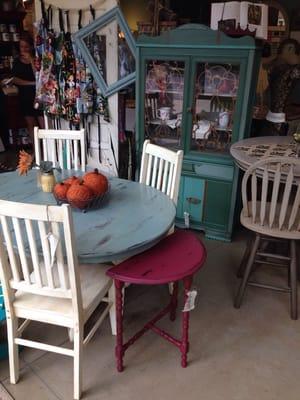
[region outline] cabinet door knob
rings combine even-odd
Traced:
[[[186,200],[191,204],[192,204],[196,205],[201,203],[201,199],[193,197],[187,197]]]

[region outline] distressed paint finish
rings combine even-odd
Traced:
[[[238,167],[245,171],[256,162],[261,159],[264,159],[270,157],[275,157],[284,156],[293,159],[297,158],[297,144],[291,136],[265,136],[263,137],[257,137],[245,139],[237,142],[232,145],[230,149],[230,152]],[[300,168],[295,165],[295,176],[300,176]]]
[[[179,230],[174,233],[165,237],[155,247],[136,256],[126,260],[116,266],[109,269],[106,274],[114,279],[116,294],[115,300],[117,313],[117,334],[115,352],[117,369],[119,373],[124,370],[123,359],[124,355],[128,348],[136,342],[141,337],[150,330],[159,335],[166,340],[177,347],[181,353],[181,365],[184,369],[187,365],[187,356],[189,349],[189,313],[192,308],[188,301],[193,278],[194,274],[198,272],[204,265],[206,258],[206,249],[200,240],[190,231]],[[169,298],[169,304],[160,311],[136,333],[124,343],[123,328],[124,303],[122,290],[124,283],[148,285],[157,285],[173,283],[173,292]],[[182,317],[182,324],[181,340],[178,339],[157,325],[158,322],[169,313],[171,321],[175,321],[177,303],[178,287],[179,281],[183,281],[184,291],[184,309],[181,313]]]
[[[101,208],[83,213],[73,209],[73,215],[79,261],[83,263],[110,262],[129,257],[147,249],[155,244],[168,232],[174,221],[176,211],[173,202],[164,194],[151,187],[135,182],[109,177],[110,191]],[[56,202],[52,194],[42,192],[41,188],[37,187],[37,178],[35,170],[31,170],[26,177],[20,177],[17,172],[0,174],[0,198],[4,200],[18,201],[28,203],[56,205]],[[59,180],[73,173],[64,171],[62,176],[58,176]]]
[[[228,64],[239,65],[240,71],[239,87],[236,101],[232,139],[232,143],[249,136],[252,116],[252,107],[254,103],[256,84],[260,59],[260,51],[252,37],[231,38],[222,33],[198,24],[186,24],[155,37],[140,35],[137,40],[136,117],[137,124],[136,137],[137,160],[139,161],[143,142],[145,138],[145,94],[146,66],[149,60],[185,62],[182,116],[182,138],[180,147],[184,152],[181,185],[178,202],[176,224],[178,226],[185,227],[184,211],[189,214],[189,228],[205,231],[206,237],[221,240],[230,241],[236,217],[239,171],[229,154],[202,152],[191,150],[191,135],[193,124],[193,114],[197,63]],[[219,196],[224,191],[226,196]],[[208,199],[213,199],[212,204]]]

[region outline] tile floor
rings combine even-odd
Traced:
[[[208,250],[208,258],[204,269],[198,274],[195,283],[198,293],[196,309],[191,313],[189,366],[185,369],[180,368],[180,356],[177,349],[150,331],[129,350],[125,357],[125,370],[121,374],[116,372],[114,358],[114,339],[107,319],[85,349],[83,362],[84,378],[84,388],[83,399],[96,400],[172,400],[185,398],[189,400],[300,400],[300,321],[292,321],[289,316],[289,295],[250,287],[240,310],[233,309],[232,303],[238,279],[234,276],[245,246],[246,233],[242,231],[229,243],[204,240]],[[20,382],[16,385],[9,384],[8,361],[0,361],[0,381],[13,398],[19,400],[72,399],[72,363],[71,358],[32,349],[25,349],[20,353],[21,367]],[[152,288],[132,286],[126,290],[126,308],[125,323],[126,331],[129,335],[167,300],[167,287]],[[67,330],[59,328],[34,324],[29,327],[31,336],[35,339],[43,338],[54,344],[68,344]],[[267,269],[265,273],[255,272],[276,281],[284,280],[283,272]],[[180,327],[179,320],[172,323],[165,319],[161,324],[175,334]]]

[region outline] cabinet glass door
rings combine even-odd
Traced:
[[[239,65],[228,64],[224,63],[206,63],[200,62],[196,64],[196,71],[194,85],[194,99],[193,97],[192,115],[191,150],[202,152],[213,152],[224,153],[228,152],[231,143],[235,120],[235,112],[239,82],[239,74],[240,70]]]
[[[184,89],[184,75],[185,61],[161,60],[146,60],[145,93],[145,137],[150,139],[153,143],[170,148],[182,148],[182,117]]]

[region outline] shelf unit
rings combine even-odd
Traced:
[[[22,33],[23,29],[23,21],[26,14],[25,10],[15,11],[0,11],[0,24],[4,27],[5,25],[5,30],[9,35],[9,41],[1,41],[0,46],[0,80],[11,75],[11,68],[13,63],[13,59],[18,55],[19,42],[13,40],[13,34],[10,30],[10,25],[14,25],[17,33]],[[24,147],[24,144],[18,142],[22,139],[18,136],[18,130],[26,127],[25,121],[20,112],[17,95],[3,95],[4,121],[2,119],[1,130],[1,137],[6,138],[6,144],[13,148],[17,148],[20,146]],[[3,31],[1,36],[3,40]]]
[[[18,41],[13,39],[13,34],[10,30],[10,26],[14,25],[16,29],[16,32],[21,33],[23,30],[23,20],[26,14],[26,11],[0,11],[0,23],[2,27],[1,37],[0,56],[0,78],[10,73],[13,60],[13,58],[17,56],[18,52]],[[7,41],[3,41],[3,33],[7,34]]]

